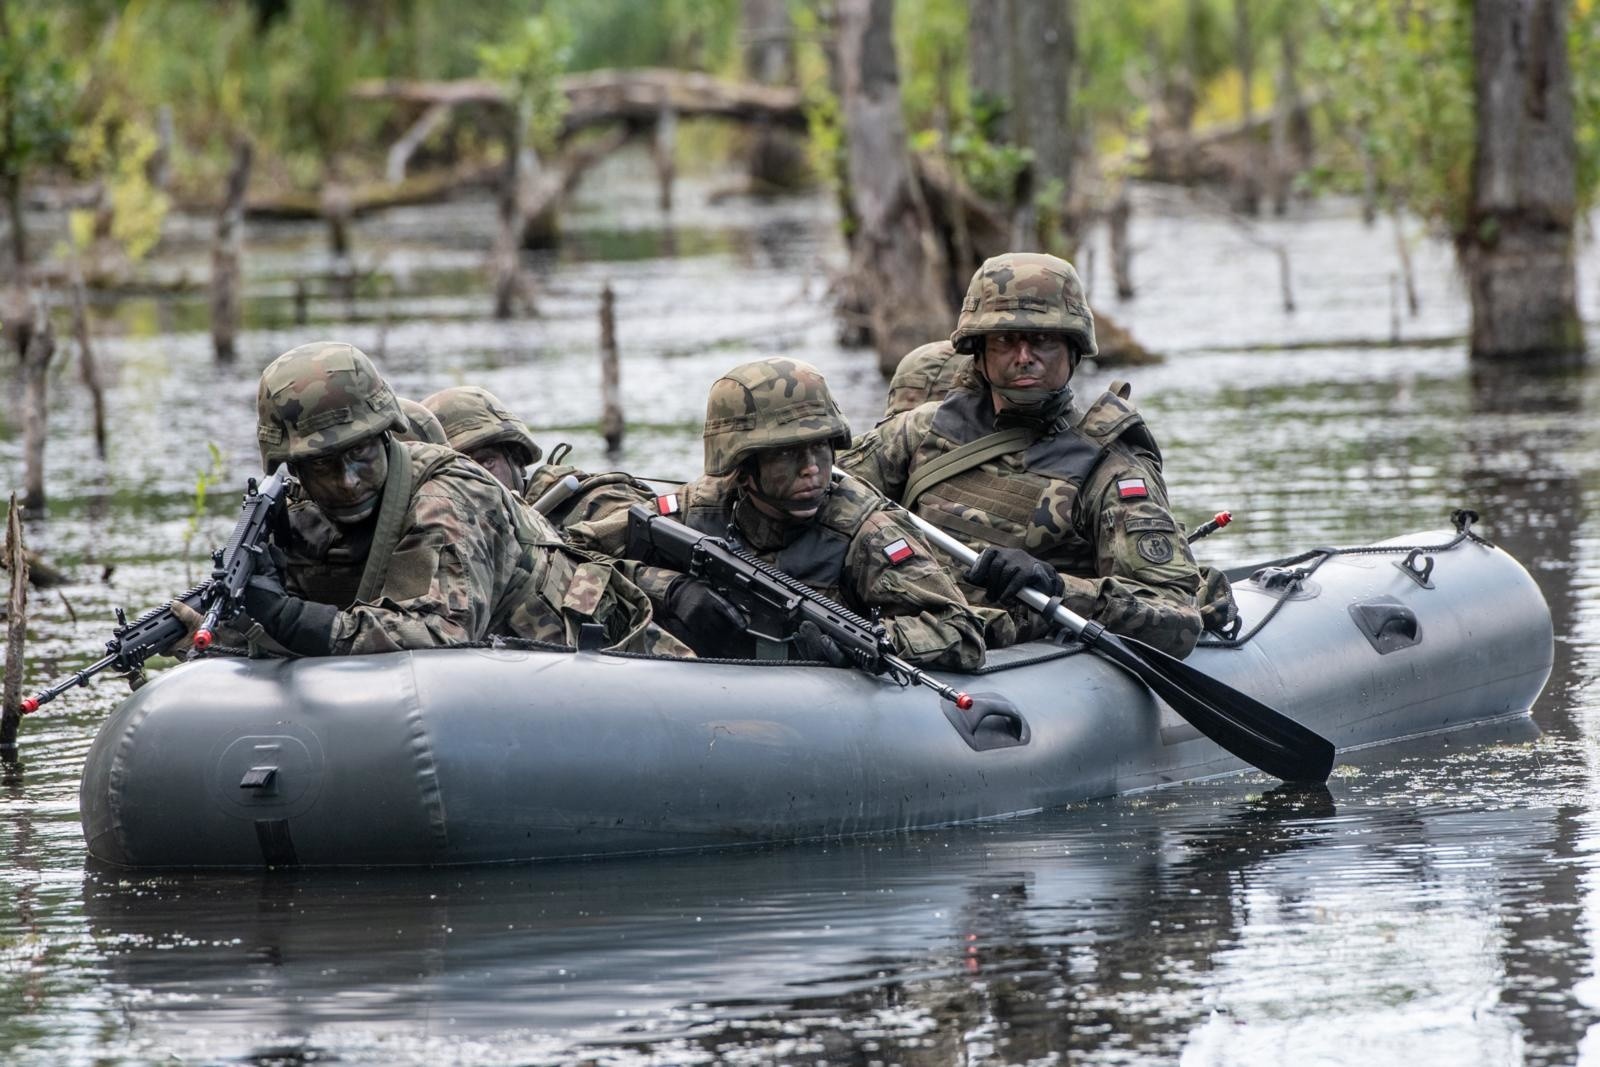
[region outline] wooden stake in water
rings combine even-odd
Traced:
[[[211,298],[211,328],[215,359],[220,362],[232,362],[237,356],[236,339],[242,315],[241,245],[246,191],[253,158],[252,144],[241,138],[235,148],[234,160],[228,175],[223,206],[219,215],[212,255]]]
[[[41,299],[35,303],[34,327],[22,359],[22,368],[26,396],[24,414],[24,464],[25,506],[37,514],[42,514],[45,506],[44,471],[44,457],[46,434],[48,371],[56,346],[53,326],[46,306]]]
[[[21,713],[21,689],[25,632],[28,568],[20,518],[21,513],[15,492],[10,495],[5,544],[5,558],[9,576],[7,640],[5,655],[5,674],[3,691],[0,695],[0,759],[13,760],[16,754],[16,739]]]
[[[602,403],[601,428],[609,452],[615,453],[620,450],[625,427],[620,394],[620,364],[616,341],[613,291],[608,281],[602,288],[600,304],[600,333],[601,399]]]
[[[104,393],[91,341],[84,282],[75,262],[72,269],[73,323],[74,336],[79,349],[81,379],[91,395],[93,415],[93,429],[98,457],[103,461],[107,455]]]

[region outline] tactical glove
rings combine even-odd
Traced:
[[[245,610],[274,640],[290,651],[303,656],[328,655],[332,653],[332,630],[338,611],[331,605],[321,604],[288,594],[274,569],[254,575],[244,589]]]
[[[815,622],[807,620],[801,623],[794,635],[794,644],[802,659],[825,662],[835,667],[852,667],[851,657],[833,639],[823,633]]]
[[[983,550],[968,570],[967,580],[985,588],[991,600],[997,603],[1008,603],[1014,600],[1024,588],[1031,587],[1049,597],[1061,596],[1066,585],[1062,577],[1054,568],[1021,549],[989,547]]]
[[[727,643],[730,638],[745,631],[749,621],[738,608],[708,585],[687,575],[682,575],[670,582],[664,602],[665,610],[680,626],[692,644],[700,648],[702,641],[709,647]]]

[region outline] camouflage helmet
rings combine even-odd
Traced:
[[[543,454],[527,427],[488,390],[475,386],[459,386],[441,390],[424,399],[422,403],[439,419],[451,447],[465,455],[492,444],[506,447],[523,467],[539,460]]]
[[[1079,275],[1071,264],[1055,256],[1039,253],[1012,252],[986,259],[971,280],[956,327],[950,339],[957,352],[979,353],[983,334],[1011,331],[1046,331],[1066,333],[1071,338],[1076,356],[1097,354],[1092,316]]]
[[[403,432],[410,428],[393,392],[365,354],[347,343],[313,342],[284,352],[263,371],[258,387],[258,443],[265,468],[270,473],[279,463],[306,460],[335,453],[388,431]]]
[[[723,475],[733,472],[746,457],[758,451],[826,440],[843,450],[852,442],[849,429],[820,372],[808,363],[784,358],[771,358],[742,364],[718,379],[710,390],[703,433],[706,474]]]
[[[973,358],[956,352],[948,339],[922,345],[906,354],[897,366],[889,385],[889,394],[883,418],[887,419],[933,400],[943,400],[956,385],[964,371],[972,366]]]
[[[438,418],[427,408],[419,402],[405,398],[399,398],[398,402],[407,419],[408,425],[407,431],[397,434],[398,439],[410,441],[448,446],[449,440]]]

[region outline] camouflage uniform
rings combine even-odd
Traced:
[[[398,402],[407,419],[408,427],[406,431],[395,433],[399,440],[444,445],[448,445],[449,441],[441,423],[429,409],[419,402],[399,397]]]
[[[879,424],[900,413],[911,410],[931,400],[942,400],[972,364],[972,356],[957,353],[949,340],[942,340],[919,346],[901,359],[890,382],[886,408]]]
[[[442,390],[426,398],[423,404],[437,415],[452,447],[465,454],[492,444],[509,449],[518,465],[526,467],[542,458],[542,450],[526,427],[491,392],[473,385]],[[555,459],[530,473],[524,471],[521,498],[526,504],[535,504],[566,475],[578,476],[580,487],[567,499],[551,506],[545,516],[558,530],[620,511],[625,514],[630,504],[648,502],[654,495],[652,488],[622,472],[590,474]],[[561,444],[552,455],[564,457],[569,448]]]
[[[850,433],[819,372],[803,362],[771,358],[737,367],[712,386],[705,426],[706,475],[672,492],[654,496],[651,507],[705,533],[734,539],[755,555],[864,616],[877,608],[898,650],[911,663],[974,670],[983,660],[982,623],[939,562],[910,525],[875,490],[854,478],[836,475],[816,514],[803,521],[784,521],[760,511],[738,485],[738,469],[745,458],[760,450],[824,440],[847,445]],[[621,554],[626,548],[626,513],[575,526],[571,532],[575,541],[611,555]],[[641,567],[640,583],[657,600],[674,574]],[[731,645],[725,654],[748,654],[748,648]]]
[[[918,515],[971,544],[1020,548],[1055,568],[1066,581],[1063,602],[1070,610],[1179,656],[1191,651],[1202,629],[1195,602],[1201,579],[1184,536],[1169,512],[1158,447],[1121,386],[1081,408],[1073,403],[1070,390],[1063,390],[1048,409],[997,413],[977,361],[947,397],[894,416],[861,437],[839,465],[894,499],[903,499],[908,484],[925,464],[1001,429],[1019,425],[1034,431],[1031,442],[932,484],[912,503]],[[1006,330],[1068,333],[1078,355],[1094,355],[1093,320],[1074,269],[1063,260],[1035,253],[990,258],[973,278],[952,343],[957,351],[979,351],[982,335]],[[993,647],[1047,635],[1051,627],[1043,616],[1022,605],[991,605],[984,589],[963,580],[963,589],[972,604],[1004,609],[1008,618],[990,611],[987,641]]]
[[[278,541],[287,558],[284,588],[305,600],[333,606],[332,651],[336,654],[416,649],[478,641],[495,634],[572,644],[582,622],[600,622],[612,647],[685,656],[684,646],[652,625],[648,601],[639,589],[609,566],[563,544],[556,532],[482,469],[445,446],[390,441],[387,487],[399,485],[402,464],[412,487],[377,594],[359,602],[356,597],[384,512],[358,523],[335,523],[312,500],[299,498],[290,508]],[[330,455],[405,424],[392,394],[364,355],[347,344],[317,343],[287,352],[264,371],[258,394],[258,435],[265,467]]]

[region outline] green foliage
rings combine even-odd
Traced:
[[[187,567],[192,543],[206,515],[206,505],[209,489],[223,480],[226,471],[223,453],[215,443],[208,441],[209,466],[197,472],[191,511],[185,527],[183,538],[183,558]]]
[[[740,0],[549,0],[544,10],[572,27],[573,37],[570,68],[574,70],[660,66],[729,73],[738,64],[737,37],[740,25]]]
[[[357,79],[380,72],[368,26],[350,17],[344,5],[334,0],[294,0],[288,17],[273,24],[261,44],[261,59],[245,89],[259,109],[266,127],[262,134],[290,161],[292,172],[306,185],[315,181],[325,168],[336,174],[341,171],[341,157],[350,145],[366,143],[375,136],[377,119],[374,108],[353,103],[348,92]]]
[[[0,177],[9,182],[21,182],[31,167],[55,160],[71,139],[70,108],[72,85],[68,64],[47,20],[43,16],[18,8],[0,16]]]
[[[570,31],[566,24],[550,13],[523,19],[497,43],[480,46],[479,55],[483,75],[506,84],[524,124],[524,135],[537,151],[546,152],[555,146],[566,106],[566,98],[557,82],[569,55]]]
[[[1324,31],[1313,39],[1306,56],[1315,83],[1326,88],[1324,108],[1336,135],[1316,178],[1320,186],[1346,190],[1358,187],[1370,165],[1381,197],[1388,204],[1401,204],[1455,233],[1464,226],[1470,202],[1475,120],[1470,0],[1441,0],[1423,5],[1409,0],[1322,0],[1320,12]]]

